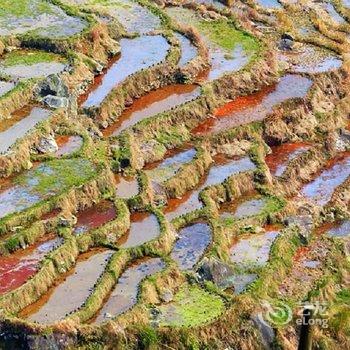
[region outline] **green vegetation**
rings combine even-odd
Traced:
[[[60,192],[64,189],[77,185],[80,185],[95,174],[95,168],[90,161],[83,159],[68,159],[64,160],[55,160],[43,164],[31,171],[18,177],[15,181],[19,184],[29,188],[32,193],[38,193],[42,195],[48,195],[53,192],[56,193]]]
[[[32,65],[37,63],[46,62],[53,62],[51,61],[61,62],[65,60],[62,56],[48,52],[42,51],[20,50],[22,51],[13,51],[5,55],[3,61],[1,62],[4,66],[27,65]]]
[[[32,16],[34,12],[44,13],[52,13],[52,8],[49,3],[41,0],[35,0],[37,1],[29,0],[16,0],[14,5],[14,0],[2,0],[0,3],[0,17],[12,15],[17,17],[22,16]]]
[[[170,304],[162,306],[160,308],[163,314],[163,325],[168,325],[182,327],[193,327],[211,321],[220,315],[224,309],[224,301],[218,296],[210,293],[197,286],[190,286],[182,289],[175,295],[174,302]]]
[[[244,32],[237,30],[232,23],[225,20],[208,21],[200,20],[198,23],[198,27],[202,33],[210,39],[214,43],[224,49],[228,51],[232,51],[239,43],[245,50],[249,52],[257,51],[259,49],[259,45],[256,39]]]

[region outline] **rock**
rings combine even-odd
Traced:
[[[155,204],[155,205],[159,206],[162,205],[166,205],[167,201],[167,196],[164,187],[160,184],[152,180],[151,185],[153,189],[153,193],[154,195],[153,200]]]
[[[52,108],[56,109],[57,108],[67,108],[69,105],[69,99],[64,97],[60,97],[51,95],[46,95],[42,100],[43,103],[49,107]]]
[[[252,317],[251,318],[255,326],[259,331],[261,335],[262,341],[263,339],[263,344],[266,349],[271,349],[275,338],[274,330],[273,329],[269,324],[265,322],[257,315],[252,315]]]
[[[232,267],[215,258],[209,258],[205,257],[202,261],[199,267],[196,271],[202,280],[211,281],[220,287],[225,287],[232,276],[234,276],[234,271]]]
[[[313,227],[313,219],[312,215],[308,214],[303,214],[305,215],[292,216],[287,218],[286,221],[287,225],[291,226],[294,225],[298,227],[300,231],[300,236],[304,244],[308,243]]]
[[[66,218],[61,216],[59,219],[58,225],[62,227],[72,227],[76,224],[77,220],[77,219],[73,214],[70,218]]]
[[[62,79],[57,75],[55,74],[51,74],[53,75],[50,75],[44,80],[37,85],[35,92],[39,99],[40,100],[46,96],[50,95],[54,96],[63,97],[69,97],[69,92],[68,88],[64,83]]]
[[[75,347],[77,343],[77,337],[75,334],[53,333],[52,334],[34,335],[27,335],[27,343],[28,349],[36,350],[37,349],[58,350],[70,348]]]
[[[281,37],[281,39],[278,46],[280,50],[287,51],[292,51],[295,45],[295,43],[294,39],[291,35],[284,33]]]
[[[41,153],[45,154],[48,153],[54,153],[58,150],[58,146],[53,136],[50,135],[41,139],[38,146],[37,145],[37,150]]]
[[[174,296],[171,290],[167,289],[166,289],[162,291],[160,295],[160,298],[163,302],[168,303],[172,301],[174,297]]]

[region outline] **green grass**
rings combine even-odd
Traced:
[[[31,171],[23,175],[19,176],[16,180],[17,183],[26,187],[29,187],[29,190],[34,193],[43,195],[47,195],[51,193],[58,193],[65,189],[81,184],[90,178],[95,174],[95,168],[90,161],[83,159],[67,159],[65,160],[54,160],[43,164]]]
[[[49,52],[39,51],[21,50],[19,51],[13,51],[5,55],[4,59],[1,63],[5,66],[10,67],[8,66],[23,65],[32,65],[37,63],[46,62],[64,62],[64,57]]]
[[[192,327],[209,322],[219,316],[224,310],[224,302],[219,296],[212,294],[196,286],[189,286],[181,290],[175,295],[174,302],[170,304],[161,307],[162,312],[169,315],[169,310],[172,310],[171,314],[176,317],[166,317],[164,321],[164,325],[167,325],[181,327]],[[175,310],[175,315],[172,311]]]
[[[238,44],[242,45],[242,46],[246,51],[251,52],[257,51],[259,48],[259,44],[253,37],[248,34],[238,30],[234,28],[233,24],[229,22],[224,20],[208,21],[200,20],[198,23],[198,27],[201,32],[206,36],[214,43],[220,47],[228,51],[232,51],[236,46]]]
[[[49,3],[41,0],[1,0],[0,5],[0,17],[6,16],[10,15],[18,17],[25,16],[32,16],[38,13],[52,13],[52,8]]]

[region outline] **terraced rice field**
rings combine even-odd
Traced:
[[[242,349],[350,349],[350,157],[350,1],[340,0],[327,1],[261,0],[186,0],[1,0],[0,5],[0,349],[56,349]]]

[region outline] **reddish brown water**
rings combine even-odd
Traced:
[[[160,228],[156,216],[152,214],[135,212],[131,214],[131,223],[130,228],[126,234],[118,241],[118,246],[124,248],[128,248],[138,246],[153,239],[158,237],[160,233]]]
[[[56,142],[58,146],[58,150],[55,154],[60,157],[63,156],[71,154],[76,151],[80,149],[83,143],[83,139],[79,136],[73,135],[74,136],[66,135],[61,135],[56,138]]]
[[[154,274],[162,270],[165,266],[164,262],[158,258],[145,258],[137,261],[129,267],[123,273],[120,277],[114,290],[94,321],[98,323],[111,319],[119,315],[132,308],[136,303],[140,284],[146,277]]]
[[[350,220],[343,220],[345,221],[338,222],[334,222],[330,223],[328,222],[324,224],[316,229],[316,234],[320,235],[325,234],[326,234],[332,237],[343,238],[349,237],[350,233]]]
[[[311,86],[312,81],[299,75],[293,75],[289,74],[282,77],[278,83],[272,86],[267,87],[256,93],[249,96],[239,97],[220,108],[214,114],[215,118],[208,119],[192,131],[196,134],[207,134],[213,132],[217,132],[249,123],[262,120],[273,110],[273,107],[284,101],[293,98],[304,97]]]
[[[337,187],[341,185],[350,175],[350,152],[343,152],[329,161],[326,166],[313,181],[307,184],[302,190],[302,195],[316,203],[318,205],[322,206],[328,203],[331,198],[333,193]]]
[[[134,196],[138,194],[139,190],[138,181],[136,178],[130,177],[124,177],[119,174],[115,174],[115,179],[117,184],[116,189],[116,193],[119,197],[124,198],[129,198]]]
[[[52,250],[62,242],[60,238],[54,238],[53,234],[44,236],[41,241],[34,245],[24,250],[19,250],[8,256],[0,256],[0,295],[13,290],[21,286],[32,276],[36,273],[40,262],[46,254]]]
[[[32,105],[28,105],[16,111],[11,114],[11,118],[2,120],[0,124],[0,132],[2,132],[6,130],[21,120],[29,115],[33,107]]]
[[[200,88],[196,85],[183,85],[177,84],[164,87],[153,91],[142,97],[134,102],[131,107],[125,110],[114,124],[107,128],[103,132],[104,136],[117,135],[122,131],[142,120],[171,109],[171,108],[191,100],[200,95]]]
[[[265,160],[272,174],[276,176],[281,176],[286,169],[289,161],[293,160],[299,155],[306,151],[309,147],[308,143],[303,143],[289,143],[271,147],[272,153],[266,156]]]
[[[113,202],[104,200],[97,204],[78,213],[77,216],[77,223],[74,232],[76,234],[81,234],[89,231],[90,230],[95,229],[103,225],[112,220],[116,217],[116,212],[115,207]]]

